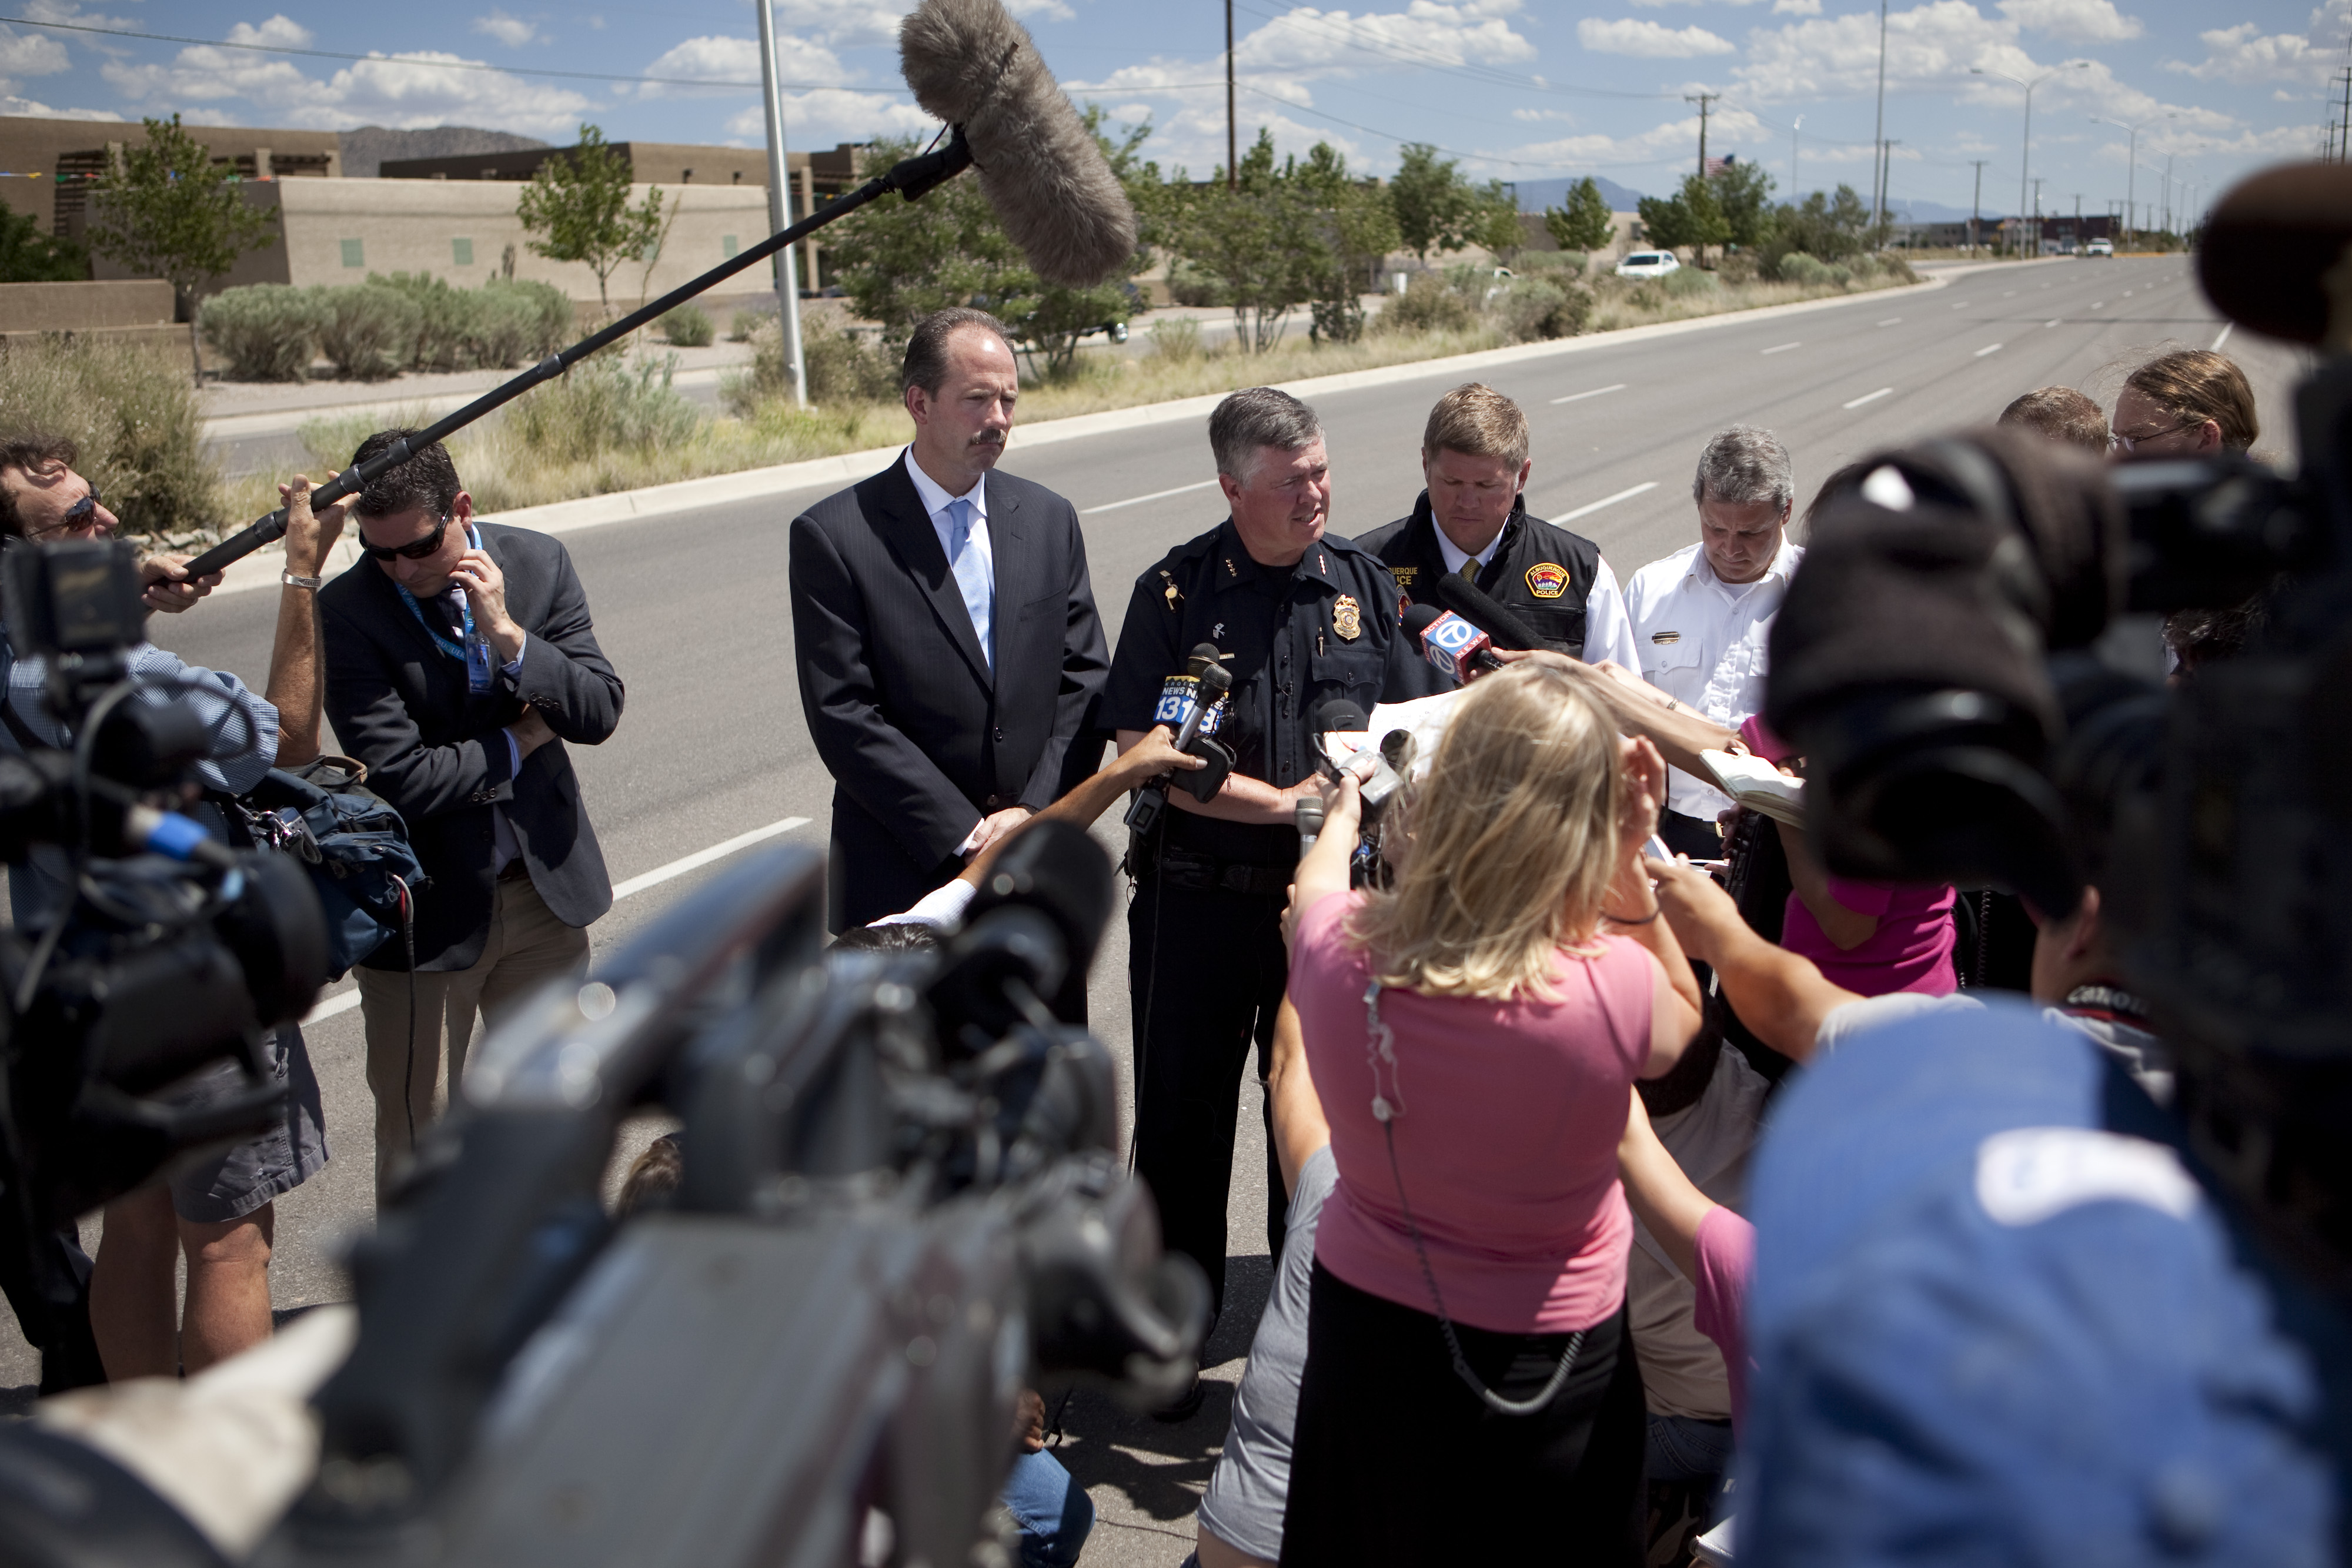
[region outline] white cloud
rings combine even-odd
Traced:
[[[274,15],[258,26],[240,22],[231,27],[227,41],[233,44],[290,48],[308,48],[316,39],[311,30],[281,14]]]
[[[1654,58],[1683,58],[1734,53],[1732,43],[1696,25],[1676,30],[1653,21],[1633,18],[1607,21],[1587,17],[1578,23],[1578,38],[1582,47],[1591,52]]]
[[[1027,18],[1034,16],[1055,21],[1067,21],[1075,19],[1076,13],[1062,0],[1008,0],[1007,8],[1017,17]]]
[[[76,0],[26,0],[22,8],[23,14],[29,21],[64,23],[68,22],[129,30],[142,30],[144,23],[153,19],[120,17],[84,11]],[[58,111],[69,117],[86,118],[99,111]]]
[[[1473,0],[1451,5],[1435,0],[1412,0],[1402,12],[1360,14],[1300,5],[1252,32],[1235,44],[1236,68],[1299,70],[1321,68],[1351,70],[1531,60],[1538,51],[1528,39],[1513,30],[1506,18],[1517,9],[1516,0]]]
[[[100,74],[139,110],[159,114],[180,111],[192,120],[278,124],[317,129],[342,129],[374,123],[398,129],[463,123],[568,139],[593,102],[576,91],[535,83],[499,71],[436,69],[435,62],[480,64],[445,51],[403,59],[372,58],[340,69],[322,80],[308,76],[291,61],[204,45],[183,48],[170,65],[105,64]],[[275,41],[310,35],[280,16],[258,26],[231,32],[236,41],[263,37]],[[236,100],[251,106],[233,111],[207,107]]]
[[[72,68],[65,45],[45,34],[20,34],[0,27],[0,78],[13,78],[62,73]]]
[[[0,115],[33,117],[121,123],[124,117],[113,111],[74,109],[58,109],[13,94],[0,94]]]
[[[2205,59],[2198,63],[2167,62],[2168,68],[2205,79],[2242,86],[2274,86],[2282,83],[2323,86],[2337,64],[2344,28],[2340,15],[2347,7],[2340,3],[2327,8],[2339,14],[2332,42],[2315,43],[2314,36],[2320,35],[2326,13],[2314,12],[2311,33],[2263,35],[2258,23],[2245,22],[2231,27],[2206,31],[2199,36],[2207,51]]]
[[[705,78],[719,82],[756,83],[761,80],[761,66],[756,39],[705,35],[682,41],[648,64],[645,73],[655,77]],[[785,34],[777,38],[781,76],[786,83],[852,80],[837,55],[824,46]],[[642,97],[706,96],[710,91],[741,91],[740,88],[700,89],[647,83],[640,90]]]
[[[514,16],[500,9],[494,9],[486,15],[474,19],[470,26],[474,32],[489,37],[509,47],[520,47],[531,42],[540,36],[536,24]]]
[[[940,125],[910,101],[887,95],[837,89],[821,89],[803,93],[782,93],[791,144],[805,150],[843,141],[863,141],[887,135],[929,137]],[[764,143],[765,125],[763,108],[756,104],[729,118],[724,128],[731,137]]]
[[[896,47],[898,25],[903,16],[913,8],[914,0],[774,0],[773,10],[779,32],[803,32],[836,47],[873,45]]]
[[[2064,40],[2087,42],[2116,41],[2138,37],[2144,30],[2139,19],[2120,14],[2112,0],[2000,0],[1999,10],[2021,26]]]
[[[1632,136],[1590,133],[1511,148],[1506,155],[1518,162],[1551,165],[1565,170],[1658,168],[1662,172],[1649,183],[1656,189],[1666,188],[1695,169],[1699,129],[1698,116],[1691,113]],[[1708,122],[1711,148],[1727,151],[1738,145],[1771,140],[1752,113],[1733,106],[1719,106]],[[1806,148],[1806,162],[1814,162],[1811,145]]]
[[[1772,9],[1775,15],[1791,15],[1801,16],[1819,16],[1822,13],[1821,0],[1775,0]]]

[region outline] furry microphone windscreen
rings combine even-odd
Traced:
[[[1093,137],[1045,65],[1029,33],[995,0],[925,0],[901,25],[902,74],[924,110],[964,131],[983,190],[1010,236],[1042,279],[1085,287],[1119,275],[1135,250],[1139,221]]]

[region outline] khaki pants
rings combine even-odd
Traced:
[[[482,956],[467,970],[419,973],[357,969],[367,1047],[367,1079],[375,1102],[375,1169],[379,1203],[384,1195],[387,1173],[431,1123],[438,1109],[459,1092],[478,1009],[487,1030],[493,1030],[550,979],[585,971],[590,951],[587,932],[564,924],[550,911],[527,876],[496,883],[494,909]],[[418,1018],[412,1034],[410,1017],[412,986]],[[446,1057],[446,1096],[436,1093]]]

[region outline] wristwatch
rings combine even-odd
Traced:
[[[281,582],[285,585],[317,591],[323,587],[325,579],[321,576],[299,576],[288,570],[281,572]]]

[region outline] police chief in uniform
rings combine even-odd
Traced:
[[[1357,540],[1389,567],[1405,600],[1444,608],[1433,587],[1440,576],[1463,573],[1493,600],[1516,612],[1553,649],[1590,663],[1614,662],[1632,674],[1641,668],[1631,622],[1615,575],[1593,541],[1528,514],[1523,493],[1531,470],[1528,427],[1523,413],[1511,398],[1475,382],[1449,391],[1431,411],[1422,451],[1426,486],[1411,514]]]
[[[1240,1072],[1255,1040],[1262,1079],[1288,966],[1279,924],[1297,853],[1295,804],[1314,797],[1318,710],[1336,698],[1361,706],[1429,695],[1450,685],[1400,628],[1394,579],[1367,550],[1325,533],[1331,493],[1321,427],[1312,409],[1281,391],[1257,387],[1229,395],[1210,417],[1209,434],[1231,518],[1172,551],[1138,579],[1113,661],[1103,708],[1122,753],[1151,728],[1162,685],[1202,642],[1217,646],[1233,683],[1219,737],[1236,761],[1224,788],[1204,806],[1176,788],[1154,828],[1133,845],[1129,961],[1138,1076],[1137,1163],[1158,1203],[1164,1243],[1202,1264],[1222,1311],[1229,1187]],[[1269,1251],[1279,1256],[1283,1209],[1278,1176],[1269,1187]]]

